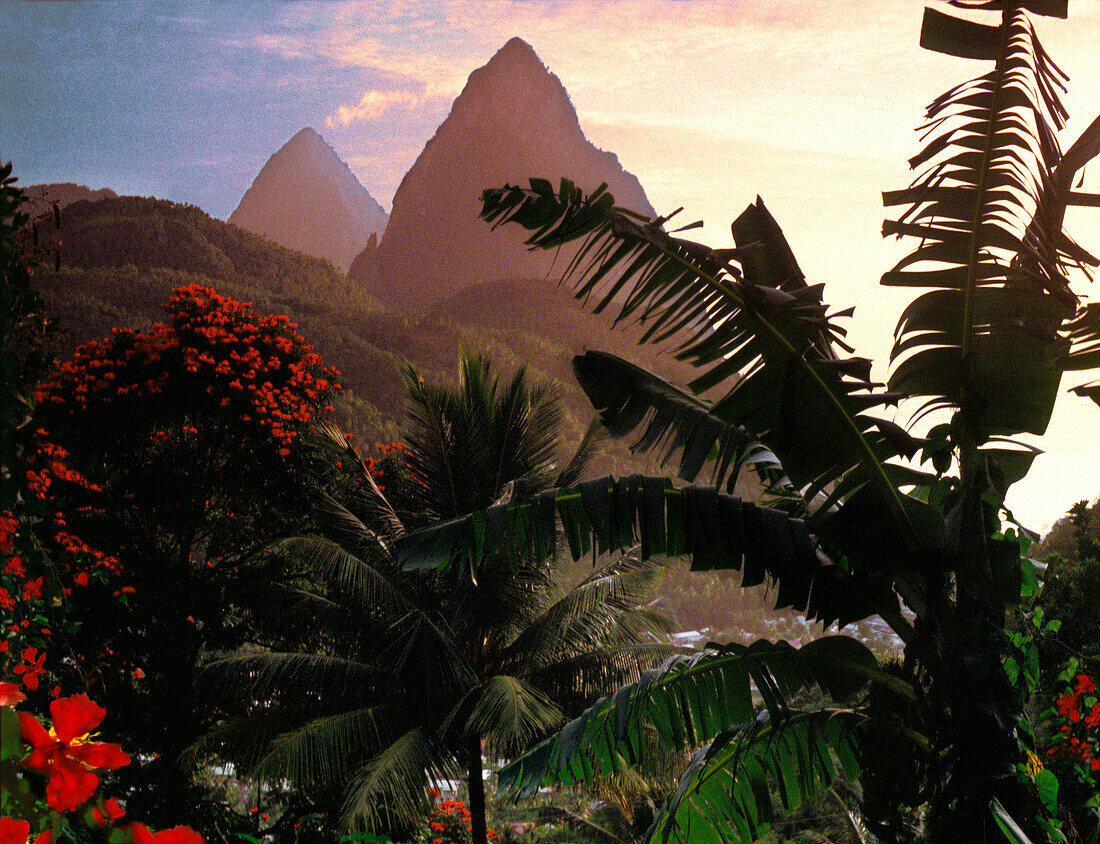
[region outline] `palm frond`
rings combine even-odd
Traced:
[[[339,428],[327,421],[315,423],[316,430],[337,450],[347,465],[356,468],[354,493],[357,502],[363,511],[382,532],[385,539],[393,539],[405,533],[405,526],[389,501],[382,492],[362,457]],[[321,493],[318,497],[317,508],[319,521],[333,528],[336,536],[344,535],[356,542],[373,537],[373,531],[369,531],[357,517],[327,494]]]
[[[752,722],[722,732],[713,743],[695,752],[676,789],[669,795],[644,841],[681,844],[751,844],[765,835],[774,819],[772,795],[777,794],[783,809],[789,812],[831,785],[841,774],[853,780],[859,775],[858,752],[858,731],[863,718],[849,711],[826,710],[795,713],[773,722],[765,711]]]
[[[389,746],[402,731],[401,725],[411,719],[407,700],[396,698],[377,705],[315,718],[282,732],[267,744],[261,757],[252,769],[252,776],[267,781],[289,780],[299,785],[341,786],[346,781],[358,762]]]
[[[456,690],[465,690],[477,681],[477,674],[462,647],[463,640],[458,637],[446,619],[417,607],[391,626],[388,637],[381,642],[376,657],[378,663],[387,666],[387,671],[399,685],[411,684],[423,688],[427,683],[428,695],[433,692],[445,697]]]
[[[362,765],[348,786],[341,814],[341,827],[349,829],[376,829],[394,825],[411,825],[420,820],[429,800],[429,787],[432,780],[460,773],[453,761],[442,755],[429,732],[424,727],[417,727],[405,733]]]
[[[398,574],[399,570],[391,568],[385,547],[380,544],[374,547],[371,555],[350,553],[332,539],[319,536],[298,536],[286,539],[273,546],[274,550],[296,557],[305,568],[338,588],[343,599],[350,607],[361,612],[371,610],[385,618],[393,618],[408,611],[412,606],[404,592],[391,578],[391,574]],[[382,565],[372,565],[371,559],[379,561]],[[362,546],[362,537],[354,544]]]
[[[456,413],[450,418],[451,408],[455,403],[450,392],[443,387],[426,383],[414,368],[408,366],[402,371],[409,401],[403,428],[403,439],[409,449],[408,458],[415,480],[410,486],[410,494],[427,517],[434,520],[466,511],[466,498],[483,499],[487,494],[478,487],[461,485],[463,481],[471,485],[484,484],[485,466],[490,459],[482,437],[477,437],[470,414]]]
[[[456,389],[427,383],[413,367],[407,365],[403,372],[410,402],[403,434],[414,482],[410,492],[425,514],[434,519],[445,519],[487,507],[495,501],[508,483],[520,484],[521,490],[537,490],[550,482],[549,469],[557,450],[562,409],[559,392],[553,386],[532,380],[523,366],[503,385],[485,358],[464,353],[460,360],[460,383]]]
[[[568,490],[552,490],[408,534],[392,545],[395,562],[409,569],[436,569],[452,566],[476,571],[493,555],[502,551],[520,558],[539,558],[554,550],[558,515],[573,559],[588,553],[626,550],[638,543],[641,557],[690,554],[694,569],[726,568],[742,571],[743,586],[757,585],[769,578],[776,586],[777,607],[791,606],[805,612],[808,618],[846,623],[869,616],[897,603],[888,576],[847,570],[826,555],[805,521],[716,491],[713,487],[673,487],[669,479],[634,476],[617,480],[606,477],[583,482]],[[830,521],[830,538],[853,561],[882,559],[882,547],[898,553],[891,525],[867,519],[845,522],[836,517]],[[847,512],[852,512],[862,499],[857,491]]]
[[[447,581],[446,611],[457,635],[488,636],[487,643],[494,652],[503,648],[538,617],[555,587],[550,561],[545,559],[516,559],[502,555],[485,559],[476,574],[476,582],[459,570],[434,574],[435,579]]]
[[[395,699],[375,706],[333,713],[325,713],[316,705],[282,706],[245,716],[226,719],[194,743],[185,753],[185,759],[196,761],[211,754],[234,763],[242,774],[266,782],[292,781],[298,787],[317,786],[340,787],[366,754],[371,755],[397,738],[393,731],[404,732],[400,724],[409,718],[410,709],[405,700]]]
[[[653,729],[663,745],[674,748],[691,747],[710,741],[726,730],[753,722],[757,716],[751,695],[754,683],[770,716],[777,720],[788,714],[788,701],[795,692],[811,684],[820,686],[834,701],[843,701],[872,680],[912,698],[912,688],[881,671],[871,651],[856,640],[842,635],[822,638],[797,649],[784,642],[759,641],[749,646],[729,645],[688,656],[670,658],[661,668],[645,673],[639,681],[598,702],[557,733],[502,769],[498,776],[502,788],[526,796],[547,785],[573,785],[638,764],[644,757],[645,731]]]
[[[276,583],[256,583],[240,593],[245,599],[256,617],[264,623],[276,625],[284,632],[301,631],[300,635],[315,637],[320,634],[360,640],[367,625],[362,624],[363,618],[342,602],[336,601],[305,588]]]
[[[386,673],[378,667],[343,657],[313,654],[268,652],[237,654],[213,661],[200,668],[196,676],[196,686],[200,694],[219,702],[233,703],[270,701],[276,695],[316,702],[320,706],[335,700],[366,703],[376,693],[380,683],[386,679]]]
[[[599,454],[605,439],[604,429],[599,419],[593,419],[568,462],[555,479],[553,483],[554,487],[568,486],[580,480],[592,459]]]
[[[897,395],[880,391],[870,380],[870,361],[845,355],[852,350],[841,339],[844,332],[821,301],[821,286],[808,286],[778,226],[758,199],[732,225],[738,249],[717,250],[666,234],[662,220],[644,221],[635,214],[615,207],[613,198],[602,188],[587,198],[566,179],[557,194],[546,180],[532,179],[530,189],[509,186],[484,192],[482,216],[492,224],[516,223],[532,232],[527,242],[534,248],[550,249],[579,238],[586,239],[566,273],[580,299],[594,298],[597,313],[614,304],[620,320],[635,319],[647,327],[642,342],[671,343],[678,355],[704,371],[689,387],[698,394],[723,383],[734,382],[710,412],[732,429],[742,427],[776,454],[797,488],[814,494],[843,480],[848,491],[866,484],[865,500],[876,504],[879,519],[889,521],[897,537],[915,547],[929,542],[913,512],[924,505],[905,499],[886,464],[900,455],[895,438],[883,433],[883,423],[865,411],[896,401]]]
[[[1056,135],[1066,117],[1058,93],[1066,79],[1043,50],[1025,11],[1005,11],[1003,26],[987,26],[928,9],[922,31],[922,47],[994,62],[994,69],[943,94],[928,107],[926,129],[932,140],[909,163],[924,170],[909,188],[883,194],[886,206],[909,206],[898,219],[885,221],[882,234],[920,238],[917,247],[881,278],[883,284],[935,289],[919,296],[905,311],[897,326],[890,389],[927,398],[926,408],[959,408],[982,440],[992,434],[1043,433],[1051,414],[1069,342],[1057,329],[1073,315],[1076,299],[1069,286],[1067,273],[1096,266],[1099,261],[1076,244],[1061,228],[1072,176],[1092,154],[1088,133],[1064,166]]]
[[[537,618],[530,621],[516,639],[501,650],[496,663],[501,670],[526,676],[560,660],[563,656],[584,653],[595,647],[643,641],[653,643],[669,629],[663,616],[646,615],[634,620],[638,606],[647,599],[660,574],[660,568],[654,563],[635,560],[625,556],[598,569],[553,603]]]
[[[532,491],[543,488],[549,483],[548,468],[554,460],[559,443],[558,437],[563,411],[558,388],[548,383],[530,382],[525,366],[521,366],[491,408],[491,423],[489,430],[495,438],[492,448],[497,455],[497,464],[493,484],[498,490],[510,482],[522,483],[522,489]],[[490,363],[486,360],[482,365],[487,371]]]
[[[484,740],[488,752],[494,756],[510,756],[530,745],[535,738],[543,735],[562,721],[562,711],[543,691],[522,678],[498,674],[488,678],[456,705],[440,729],[445,734],[457,727],[463,735],[474,735]]]
[[[355,554],[366,557],[378,557],[382,547],[383,537],[367,525],[345,505],[323,491],[315,494],[314,516],[323,535]],[[403,531],[388,523],[392,509],[387,510],[388,501],[384,507],[379,503],[381,499],[371,494],[359,494],[356,500],[361,504],[368,500],[374,500],[376,507],[365,507],[371,518],[375,519],[372,524],[381,523],[386,526],[385,539],[391,539],[401,535]],[[374,482],[368,471],[364,475]]]
[[[281,734],[299,727],[302,723],[322,715],[323,709],[315,703],[311,705],[293,706],[284,706],[244,715],[224,718],[185,750],[181,757],[181,762],[188,767],[204,762],[212,756],[231,762],[243,773],[253,770],[263,757],[271,743]]]
[[[527,671],[524,678],[542,689],[569,714],[578,714],[607,690],[636,682],[644,672],[661,663],[673,653],[684,653],[686,649],[673,647],[658,641],[608,645],[587,651],[563,655],[557,660]]]

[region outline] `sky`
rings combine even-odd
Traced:
[[[624,167],[638,177],[658,214],[685,207],[678,219],[705,221],[695,237],[717,246],[729,245],[729,222],[759,194],[782,226],[810,282],[826,282],[826,299],[836,307],[857,306],[848,334],[860,354],[876,359],[876,375],[885,378],[893,326],[911,294],[878,287],[877,279],[907,248],[881,239],[881,190],[905,187],[911,178],[905,160],[919,149],[916,133],[925,105],[949,86],[984,71],[984,65],[921,50],[918,45],[923,4],[914,0],[605,0],[479,0],[332,2],[3,2],[5,36],[0,58],[0,160],[12,160],[22,184],[67,181],[194,204],[221,220],[227,218],[267,158],[305,125],[318,130],[387,210],[401,179],[445,117],[468,76],[514,35],[525,39],[567,88],[589,141],[617,154]],[[1040,445],[1047,451],[1009,497],[1008,505],[1027,525],[1044,530],[1076,500],[1100,495],[1100,407],[1065,394]],[[1065,147],[1100,113],[1100,0],[1070,0],[1070,21],[1037,20],[1043,44],[1070,77]],[[1100,210],[1071,214],[1068,228],[1087,249],[1100,250]],[[1097,289],[1084,282],[1078,291],[1099,300]],[[1100,190],[1095,176],[1084,187]]]

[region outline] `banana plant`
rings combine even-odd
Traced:
[[[668,230],[669,216],[650,220],[619,207],[603,186],[587,195],[568,179],[486,190],[481,213],[488,223],[526,228],[529,248],[559,250],[568,256],[563,279],[590,310],[643,326],[642,342],[659,344],[699,371],[683,389],[614,356],[592,351],[573,359],[576,376],[610,433],[678,460],[679,478],[692,484],[709,463],[709,488],[644,478],[612,479],[523,499],[400,540],[395,551],[410,566],[476,565],[488,548],[527,553],[551,548],[559,522],[573,556],[640,544],[640,554],[689,554],[694,567],[742,570],[746,584],[769,578],[780,601],[825,622],[881,615],[905,642],[905,661],[895,673],[863,671],[873,690],[865,705],[820,715],[783,706],[792,689],[751,673],[768,717],[766,726],[734,702],[746,689],[713,679],[744,664],[747,654],[711,647],[687,669],[676,663],[605,700],[506,768],[501,781],[519,790],[589,780],[630,761],[639,731],[652,730],[669,746],[703,745],[649,833],[649,841],[752,841],[767,828],[769,789],[788,807],[830,783],[839,769],[863,778],[866,819],[882,837],[898,836],[898,805],[925,805],[929,834],[951,840],[985,840],[990,830],[1015,828],[1032,837],[1057,836],[1056,821],[1040,806],[1026,760],[1035,743],[1021,714],[1027,684],[1002,668],[1010,654],[1004,612],[1035,584],[1023,533],[1006,529],[1005,493],[1026,474],[1037,450],[1013,438],[1045,432],[1064,373],[1100,366],[1100,306],[1081,303],[1069,282],[1099,263],[1063,230],[1068,206],[1100,206],[1100,197],[1075,190],[1076,176],[1100,150],[1100,118],[1063,153],[1057,140],[1066,115],[1057,93],[1067,80],[1039,43],[1031,16],[1067,16],[1065,0],[952,0],[973,15],[926,9],[921,46],[984,63],[985,72],[938,97],[928,106],[924,148],[909,162],[919,173],[908,188],[883,194],[886,207],[903,209],[883,226],[883,235],[916,238],[916,247],[880,280],[919,291],[898,320],[888,385],[872,382],[870,362],[845,343],[842,322],[852,310],[829,311],[820,284],[808,284],[779,226],[759,198],[732,223],[733,249],[711,248]],[[760,503],[734,500],[731,482],[744,465],[757,469],[769,492]],[[805,647],[804,662],[825,668],[828,652]],[[1100,402],[1100,386],[1085,383],[1074,391]],[[887,410],[901,403],[910,420],[900,426]],[[764,650],[755,656],[774,666],[780,653]],[[980,13],[997,13],[998,21],[973,20]]]

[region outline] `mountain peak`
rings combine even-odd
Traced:
[[[501,61],[535,63],[540,67],[545,67],[532,46],[518,36],[512,36],[497,52],[490,61],[490,65],[493,61]]]
[[[333,149],[318,132],[311,127],[305,127],[299,131],[286,143],[282,149],[290,147],[322,147],[335,153]]]
[[[655,214],[636,178],[624,170],[614,155],[597,149],[586,139],[565,87],[521,38],[512,38],[483,66],[473,71],[446,118],[402,181],[394,198],[392,215],[377,250],[371,254],[376,277],[362,279],[384,302],[403,309],[423,306],[477,283],[503,278],[545,278],[550,271],[553,256],[528,252],[517,232],[492,232],[478,217],[482,190],[507,184],[525,184],[530,176],[543,176],[555,182],[564,175],[589,192],[606,182],[618,204],[651,216]]]
[[[291,248],[328,260],[345,271],[372,235],[384,230],[388,217],[346,164],[322,136],[311,127],[302,129],[269,158],[229,219],[234,224]]]

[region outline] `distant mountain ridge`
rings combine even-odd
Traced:
[[[506,230],[493,232],[478,217],[482,190],[509,182],[526,184],[528,177],[569,178],[588,191],[606,182],[617,203],[648,215],[655,214],[637,178],[624,170],[614,154],[597,149],[583,135],[576,112],[561,81],[545,67],[528,43],[513,37],[482,67],[473,72],[447,117],[399,185],[387,227],[376,250],[365,250],[351,274],[388,306],[401,309],[421,308],[474,284],[495,279],[546,276],[552,267],[551,256],[527,252],[518,233]]]
[[[153,198],[114,196],[94,202],[78,201],[66,207],[62,215],[61,240],[62,267],[86,269],[130,266],[139,271],[166,269],[214,278],[236,284],[256,285],[278,291],[297,286],[319,292],[347,282],[329,263],[265,240],[259,236],[214,219],[197,207]]]
[[[229,218],[229,222],[288,247],[329,261],[345,272],[373,235],[377,236],[385,230],[389,217],[326,141],[312,128],[304,128],[296,134],[267,161]]]
[[[83,201],[93,202],[108,198],[114,198],[118,195],[109,188],[92,189],[86,186],[70,182],[64,183],[51,183],[32,185],[26,189],[30,202],[32,213],[37,214],[47,209],[54,202],[62,209],[76,202]]]
[[[145,328],[164,317],[160,306],[177,286],[200,283],[266,312],[288,314],[327,361],[340,369],[349,392],[339,404],[342,425],[371,441],[394,436],[406,393],[398,365],[410,360],[431,380],[452,379],[460,346],[490,354],[504,369],[529,361],[534,373],[561,380],[568,399],[571,433],[579,438],[593,411],[572,377],[571,358],[587,345],[636,356],[649,365],[656,363],[651,349],[635,348],[637,330],[609,331],[605,321],[577,307],[567,289],[529,279],[496,280],[476,285],[435,303],[427,312],[414,316],[382,308],[364,289],[338,272],[329,262],[294,251],[210,216],[199,208],[151,198],[117,197],[95,202],[75,202],[62,213],[62,269],[35,278],[65,332],[56,345],[57,354],[67,358],[79,344],[108,335],[113,327]]]

